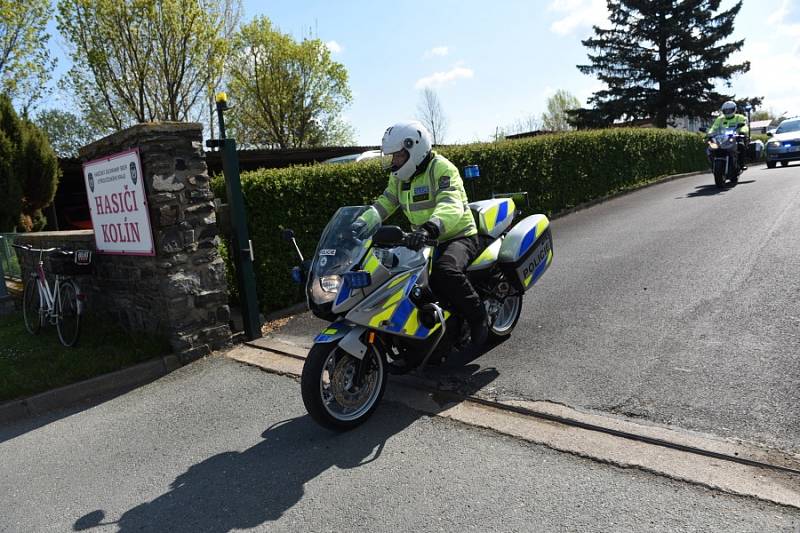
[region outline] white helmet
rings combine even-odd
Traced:
[[[382,140],[382,161],[384,169],[389,169],[392,175],[400,181],[407,181],[414,175],[419,165],[423,162],[430,152],[432,147],[432,138],[427,129],[418,121],[397,123],[386,130]]]
[[[726,118],[730,118],[735,114],[737,107],[735,102],[729,100],[724,103],[721,107],[720,111]]]

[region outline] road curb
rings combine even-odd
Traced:
[[[582,411],[564,405],[542,401],[508,400],[477,396],[431,379],[406,375],[391,376],[393,385],[386,393],[385,400],[402,404],[417,411],[537,444],[557,451],[624,468],[635,468],[674,480],[691,483],[725,493],[749,497],[800,510],[800,491],[797,487],[800,456],[794,456],[790,453],[674,427],[644,424],[631,419],[607,414]],[[285,343],[273,344],[264,341],[260,346],[242,345],[221,355],[230,359],[278,375],[298,379],[302,373],[303,361],[293,353],[283,353]]]
[[[182,366],[176,354],[162,357],[133,366],[61,387],[22,399],[13,400],[0,404],[0,424],[8,423],[34,416],[56,409],[69,407],[86,400],[100,396],[122,393],[160,378]]]

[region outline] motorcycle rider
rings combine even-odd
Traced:
[[[749,127],[745,116],[736,112],[737,108],[735,102],[729,100],[724,103],[720,109],[721,114],[716,119],[708,132],[708,137],[729,128],[736,128],[737,133],[745,136],[749,135]],[[744,164],[745,147],[743,143],[737,141],[737,150],[739,167],[743,170],[747,168]]]
[[[473,347],[485,344],[488,334],[488,317],[483,304],[466,276],[466,268],[482,252],[482,245],[472,213],[467,205],[468,199],[458,169],[448,160],[432,150],[432,136],[419,121],[398,122],[386,130],[382,140],[383,167],[391,172],[386,190],[372,204],[384,221],[400,207],[414,228],[408,239],[407,247],[419,251],[429,239],[438,240],[430,281],[431,288],[441,300],[448,302],[456,312],[469,323]]]

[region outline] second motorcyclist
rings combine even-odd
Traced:
[[[734,128],[738,134],[747,136],[749,133],[749,129],[746,116],[736,113],[737,107],[735,102],[729,100],[724,103],[720,109],[721,114],[716,119],[711,127],[708,131],[709,136],[719,133],[727,129]],[[746,169],[745,162],[745,144],[741,142],[737,142],[737,148],[738,162],[739,166],[742,170]]]
[[[469,323],[473,347],[486,343],[488,332],[488,317],[482,302],[466,276],[466,268],[482,252],[482,245],[458,169],[448,160],[432,150],[431,134],[420,122],[411,121],[398,123],[386,129],[382,141],[382,154],[384,166],[390,173],[389,184],[373,205],[384,221],[400,207],[414,228],[407,247],[418,250],[430,239],[439,240],[430,280],[432,289],[441,300],[449,303],[456,312]]]

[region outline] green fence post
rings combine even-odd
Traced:
[[[3,281],[0,284],[0,302],[8,296],[5,280],[5,274],[4,267],[3,263],[5,262],[5,238],[2,236],[0,236],[0,247],[4,248],[2,249],[2,257],[0,257],[0,281]]]
[[[240,180],[239,163],[235,140],[226,138],[223,112],[228,109],[226,93],[219,93],[216,98],[220,135],[220,140],[207,140],[206,145],[210,147],[220,147],[222,151],[223,173],[226,185],[227,199],[230,207],[232,258],[235,265],[237,281],[242,308],[243,324],[247,340],[261,338],[261,327],[253,264],[254,256],[252,242],[249,237],[245,207]]]
[[[6,247],[5,242],[6,238],[0,235],[0,247],[2,247],[3,252],[0,258],[0,315],[5,315],[14,312],[14,304],[7,290],[4,267],[3,265],[4,261],[3,259],[6,255],[5,251]]]

